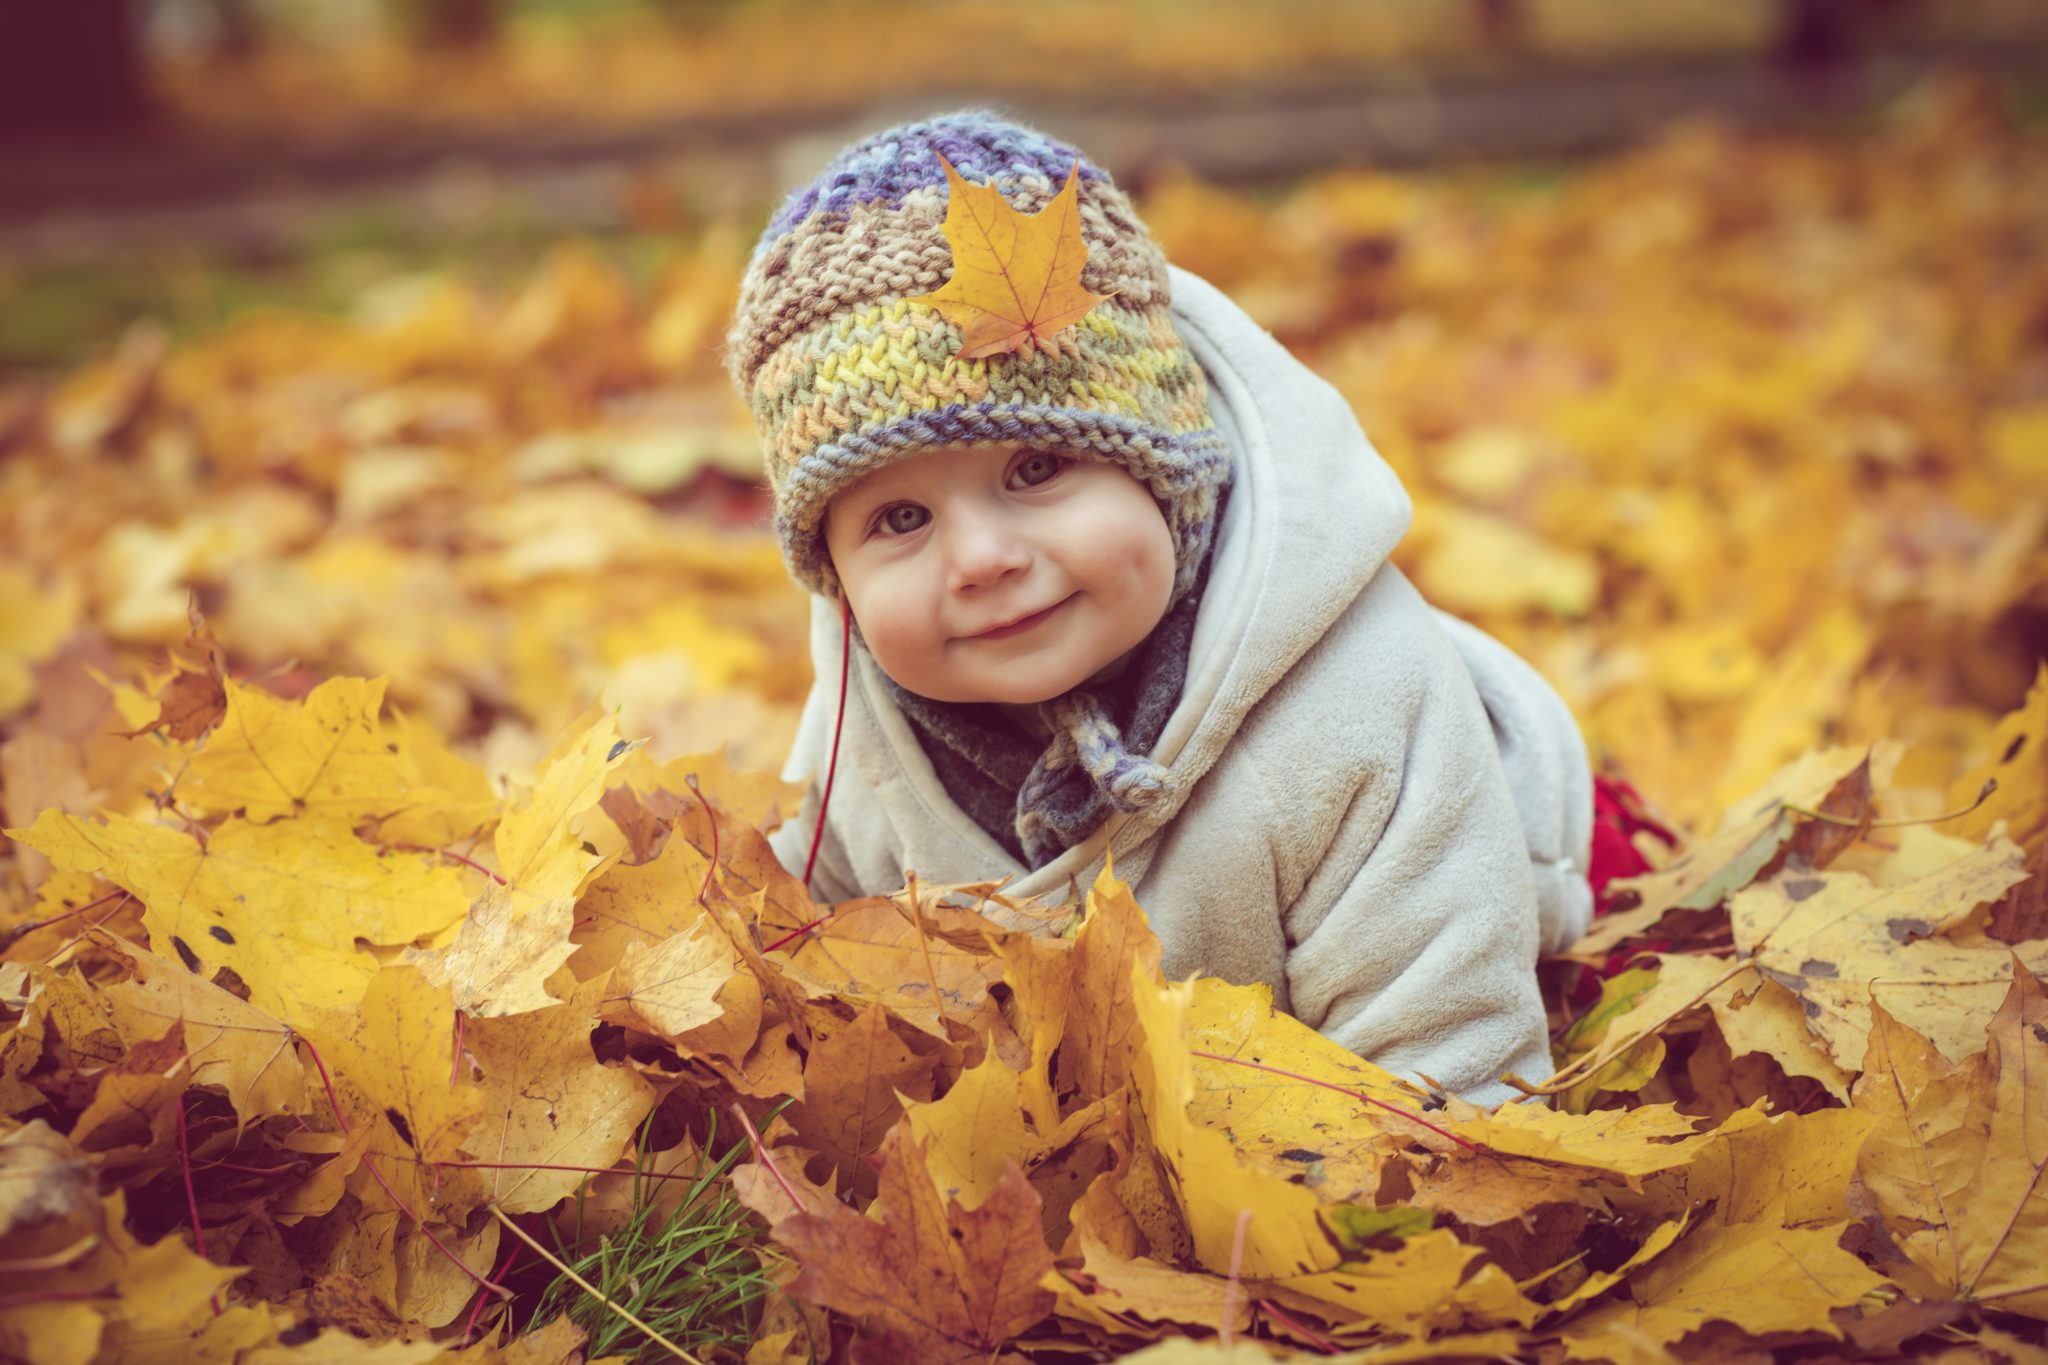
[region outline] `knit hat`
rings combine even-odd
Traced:
[[[814,181],[789,195],[757,244],[745,275],[725,357],[733,380],[752,408],[775,497],[776,528],[791,575],[812,591],[836,600],[840,589],[821,534],[826,507],[837,492],[879,466],[932,447],[984,441],[1115,462],[1150,489],[1166,517],[1177,556],[1172,603],[1186,595],[1214,531],[1217,492],[1231,477],[1227,447],[1211,420],[1203,373],[1173,326],[1165,255],[1108,174],[1056,139],[984,110],[965,110],[884,130],[845,148]],[[1088,255],[1081,286],[1110,297],[1049,339],[985,359],[956,360],[962,333],[931,304],[912,299],[938,290],[952,276],[952,249],[943,231],[949,188],[941,154],[968,184],[991,185],[1019,212],[1035,213],[1056,195],[1078,161],[1080,230]]]

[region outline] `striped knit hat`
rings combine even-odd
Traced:
[[[836,493],[880,465],[930,447],[982,441],[1053,450],[1115,462],[1149,487],[1166,517],[1177,553],[1173,603],[1187,594],[1214,529],[1217,491],[1231,478],[1227,447],[1211,421],[1203,373],[1172,325],[1165,255],[1109,176],[1063,143],[985,110],[967,110],[883,130],[848,147],[810,184],[792,193],[770,221],[750,260],[726,348],[732,381],[751,405],[775,496],[777,531],[790,572],[804,587],[835,600],[840,589],[821,535],[825,508]],[[934,306],[909,299],[938,290],[952,274],[952,250],[943,232],[949,190],[941,153],[968,183],[994,185],[1019,212],[1039,212],[1079,162],[1079,220],[1088,255],[1081,284],[1093,292],[1116,294],[1047,341],[987,359],[956,361],[962,334]]]

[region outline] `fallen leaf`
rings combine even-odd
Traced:
[[[1161,947],[1127,885],[1115,876],[1113,860],[1108,858],[1087,896],[1083,922],[1074,939],[1067,1015],[1056,1065],[1057,1089],[1085,1103],[1122,1089],[1130,1073],[1140,1028],[1133,996],[1133,981],[1158,977]]]
[[[899,1093],[923,1100],[931,1096],[932,1061],[913,1052],[889,1029],[889,1013],[878,1004],[870,1004],[843,1028],[821,1037],[810,1050],[803,1071],[803,1099],[789,1115],[801,1139],[830,1158],[838,1170],[840,1185],[865,1192],[873,1189],[874,1172],[863,1160],[903,1114]]]
[[[629,942],[619,965],[610,975],[603,1013],[607,1020],[672,1040],[717,1019],[723,1010],[716,998],[734,975],[734,953],[729,940],[708,918],[700,915],[690,927],[644,949],[639,942]]]
[[[599,1064],[591,1051],[590,1034],[597,1022],[597,1003],[607,986],[593,980],[560,1005],[507,1017],[475,1020],[464,1039],[481,1068],[483,1097],[476,1122],[465,1131],[461,1146],[473,1159],[511,1166],[479,1173],[492,1203],[509,1213],[541,1213],[573,1194],[587,1177],[581,1171],[540,1169],[544,1166],[606,1167],[616,1161],[654,1102],[654,1087],[628,1068]]]
[[[409,957],[432,980],[452,989],[457,1006],[474,1015],[495,1016],[545,1008],[557,1002],[543,983],[573,955],[574,904],[582,882],[600,861],[574,833],[571,822],[600,801],[605,775],[629,749],[607,714],[565,740],[541,773],[530,799],[505,812],[494,839],[500,878],[487,884],[447,948],[413,951]]]
[[[1855,873],[1788,871],[1737,893],[1729,905],[1737,946],[1750,955],[1758,970],[1800,998],[1808,1026],[1846,1071],[1861,1070],[1871,1001],[1876,998],[1896,1017],[1929,1034],[1951,1059],[1974,1050],[2011,977],[2012,950],[1998,943],[1965,944],[1937,934],[1946,922],[1959,921],[1979,904],[1997,900],[2023,876],[2021,851],[2008,841],[1999,840],[1939,871],[1904,886],[1882,890]],[[2048,945],[2034,945],[2028,961],[2037,971],[2048,964]]]
[[[417,969],[395,965],[378,972],[358,1009],[336,1013],[303,1030],[317,1040],[329,1073],[348,1083],[345,1089],[362,1100],[348,1116],[349,1125],[369,1124],[365,1155],[377,1160],[382,1174],[420,1217],[463,1201],[463,1193],[479,1187],[471,1172],[435,1172],[433,1162],[462,1162],[462,1141],[482,1116],[486,1095],[480,1087],[455,1075],[453,1050],[455,1011],[448,989],[432,984]]]
[[[1853,1092],[1856,1105],[1880,1120],[1862,1148],[1857,1167],[1899,1245],[1916,1266],[1949,1294],[2048,1320],[2048,1288],[2041,1271],[2048,1262],[2048,1019],[2048,990],[2015,960],[2012,978],[1981,1051],[1952,1066],[1930,1040],[1873,1004],[1869,1066]]]
[[[919,1365],[984,1360],[1051,1311],[1055,1296],[1040,1284],[1053,1265],[1039,1229],[1039,1201],[1020,1172],[1011,1169],[982,1204],[970,1209],[956,1199],[941,1200],[926,1173],[925,1159],[905,1126],[898,1126],[882,1142],[877,1218],[867,1218],[833,1202],[777,1220],[772,1233],[803,1264],[793,1292],[851,1315],[862,1327],[855,1355],[861,1360]]]
[[[162,1036],[168,1028],[180,1024],[190,1065],[189,1084],[222,1087],[236,1112],[239,1130],[249,1122],[274,1115],[310,1112],[305,1070],[292,1046],[291,1030],[275,1018],[159,956],[125,944],[100,942],[118,956],[131,974],[128,980],[111,984],[105,992],[112,1019],[129,1047]]]
[[[379,853],[332,816],[311,816],[259,826],[231,816],[201,844],[187,833],[112,814],[104,825],[45,810],[30,830],[8,832],[43,851],[61,866],[94,872],[126,888],[146,905],[144,920],[153,948],[204,975],[228,966],[251,988],[249,1003],[293,1027],[360,1002],[379,964],[361,945],[396,946],[437,933],[462,919],[464,897],[454,871],[406,854]]]
[[[317,686],[302,702],[286,701],[231,678],[225,680],[226,714],[193,755],[180,782],[181,795],[203,811],[241,814],[258,825],[285,815],[324,814],[346,822],[398,808],[405,800],[395,759],[379,738],[376,722],[388,680],[382,679],[333,678]]]
[[[1844,1225],[1791,1230],[1768,1218],[1759,1221],[1699,1226],[1629,1279],[1628,1298],[1595,1307],[1575,1317],[1562,1333],[1569,1359],[1635,1360],[1642,1356],[1641,1342],[1663,1348],[1712,1322],[1725,1320],[1756,1336],[1781,1331],[1818,1332],[1840,1340],[1843,1331],[1832,1315],[1835,1309],[1854,1305],[1886,1282],[1838,1244]]]
[[[1012,208],[995,185],[969,186],[941,154],[949,186],[947,213],[942,227],[953,253],[952,274],[939,290],[910,298],[940,310],[962,333],[957,360],[972,360],[1019,350],[1034,342],[1044,345],[1063,328],[1075,322],[1109,296],[1088,292],[1080,283],[1088,252],[1081,233],[1078,209],[1078,161],[1059,192],[1035,214],[1025,215]]]

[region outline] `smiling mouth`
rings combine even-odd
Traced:
[[[1070,599],[1071,595],[1041,611],[1019,619],[1008,624],[968,637],[973,640],[991,640],[1007,638],[1030,630],[1047,619]]]

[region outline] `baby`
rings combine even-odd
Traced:
[[[1387,556],[1411,522],[1411,500],[1340,397],[1214,287],[1169,263],[1123,193],[1072,147],[982,110],[890,128],[852,145],[773,217],[751,259],[727,347],[731,374],[754,411],[775,495],[777,533],[791,573],[813,593],[814,686],[783,776],[811,783],[802,811],[771,838],[777,856],[827,901],[899,890],[906,877],[961,883],[1012,874],[1008,894],[1058,898],[1090,883],[1110,854],[1162,940],[1164,971],[1270,984],[1278,1006],[1379,1065],[1489,1104],[1512,1096],[1503,1072],[1538,1080],[1551,1071],[1535,958],[1578,937],[1591,915],[1592,776],[1576,722],[1540,674],[1488,635],[1429,606]],[[1029,214],[1051,201],[1077,162],[1085,289],[1112,296],[1044,342],[961,362],[961,332],[926,301],[951,275],[945,164]]]

